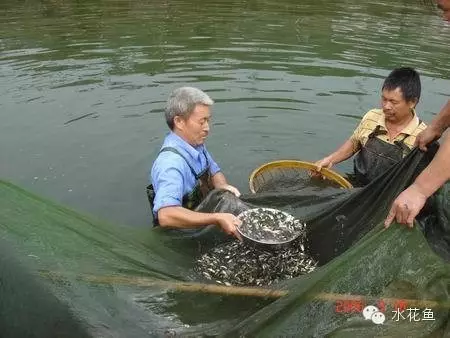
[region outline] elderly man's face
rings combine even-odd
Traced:
[[[195,108],[188,118],[184,119],[180,117],[175,117],[175,123],[182,135],[183,139],[193,146],[197,146],[204,143],[208,135],[210,130],[209,126],[211,115],[210,107],[206,105],[198,104],[195,107]]]
[[[450,21],[450,0],[437,0],[437,5],[442,11],[443,9],[443,14],[444,18],[448,21]]]

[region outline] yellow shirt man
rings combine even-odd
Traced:
[[[409,67],[402,67],[393,70],[383,82],[381,94],[381,109],[370,110],[364,117],[352,135],[337,150],[316,163],[318,176],[322,167],[328,168],[355,155],[354,162],[355,180],[357,185],[365,185],[381,175],[398,162],[411,150],[419,133],[427,127],[419,120],[415,112],[415,108],[419,100],[421,92],[420,76],[415,70]]]
[[[404,129],[392,140],[390,140],[385,123],[385,117],[382,109],[373,109],[368,112],[365,115],[358,126],[355,130],[350,138],[353,144],[353,152],[356,153],[367,143],[370,134],[374,132],[378,125],[380,132],[376,137],[385,142],[392,144],[396,141],[402,141],[411,150],[414,146],[417,135],[427,127],[425,123],[419,120],[419,119],[414,109],[413,112],[414,117]]]

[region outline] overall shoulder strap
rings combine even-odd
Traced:
[[[176,148],[172,147],[165,147],[161,149],[159,153],[166,152],[171,152],[177,154],[184,159],[184,160],[190,169],[195,178],[198,179],[198,175],[197,174],[184,155],[179,152]]]
[[[369,134],[369,138],[372,138],[377,136],[378,135],[384,134],[386,133],[385,131],[380,129],[381,126],[379,125],[377,125],[375,129]]]
[[[206,151],[203,147],[203,155],[205,156],[206,164],[206,168],[208,169],[210,165],[207,154],[206,155]]]
[[[407,138],[410,136],[413,136],[411,135],[406,134],[406,135],[399,141],[403,143],[406,139]],[[422,123],[423,121],[419,119],[419,121],[418,125],[416,129],[419,128],[419,127]]]

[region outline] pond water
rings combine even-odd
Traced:
[[[231,183],[248,193],[248,176],[254,168],[270,160],[285,159],[317,160],[332,151],[348,137],[366,111],[379,105],[380,87],[385,76],[396,66],[413,66],[421,72],[422,96],[417,112],[428,123],[450,97],[450,26],[442,21],[436,8],[427,1],[370,1],[348,0],[332,1],[312,0],[186,1],[67,0],[27,1],[3,0],[0,4],[0,117],[0,176],[34,192],[76,209],[119,224],[134,226],[149,226],[150,215],[145,193],[147,173],[167,130],[163,116],[164,103],[170,91],[181,85],[196,86],[206,91],[215,101],[212,130],[207,145]],[[352,170],[352,163],[348,161],[336,167],[341,173]]]

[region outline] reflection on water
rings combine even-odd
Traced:
[[[264,162],[277,159],[317,160],[337,147],[348,136],[364,113],[378,104],[379,90],[383,78],[395,66],[414,66],[422,73],[423,93],[419,111],[425,121],[429,121],[449,97],[450,27],[444,24],[429,1],[302,1],[282,0],[224,1],[159,1],[91,0],[84,1],[36,0],[19,3],[9,0],[0,3],[0,64],[2,72],[0,83],[0,144],[0,176],[74,207],[120,223],[145,226],[150,223],[145,191],[147,170],[159,147],[166,128],[162,113],[167,95],[175,86],[187,84],[198,86],[208,92],[215,101],[212,133],[207,145],[231,181],[245,192],[250,171]],[[351,162],[337,167],[340,171],[350,170]]]

